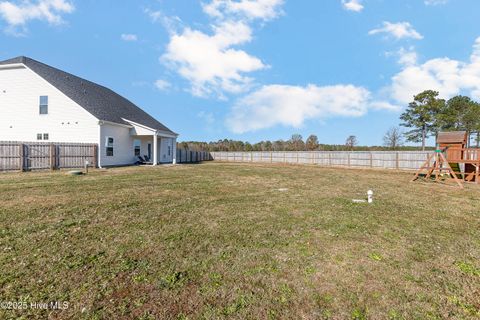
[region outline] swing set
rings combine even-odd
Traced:
[[[468,136],[466,131],[458,131],[456,132],[439,132],[437,139],[437,150],[431,154],[417,172],[412,180],[413,182],[423,176],[427,180],[433,180],[437,182],[443,181],[451,177],[459,187],[463,189],[465,182],[480,184],[480,149],[471,148],[467,148],[467,144]]]

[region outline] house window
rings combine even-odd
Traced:
[[[141,141],[139,140],[134,140],[134,155],[136,156],[140,156],[141,154]]]
[[[106,156],[114,156],[114,138],[112,137],[107,137],[106,140]]]
[[[37,140],[49,140],[49,134],[47,133],[38,133],[37,136]]]
[[[168,146],[168,156],[172,155],[171,154],[171,146]]]
[[[39,110],[39,114],[44,115],[48,114],[48,96],[40,96],[40,103]]]

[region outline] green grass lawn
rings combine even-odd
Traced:
[[[311,166],[288,166],[207,163],[199,165],[149,168],[139,167],[94,171],[87,176],[69,176],[64,172],[0,174],[0,302],[44,303],[52,301],[69,302],[69,307],[64,310],[42,310],[29,307],[23,310],[0,309],[0,319],[16,318],[87,319],[368,319],[474,319],[480,317],[480,186],[468,185],[464,191],[452,186],[423,182],[408,183],[413,174],[396,172],[329,169]],[[375,201],[372,205],[352,203],[352,199],[364,198],[368,189],[375,190]]]

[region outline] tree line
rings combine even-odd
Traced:
[[[202,150],[211,152],[228,151],[248,152],[253,151],[376,151],[399,150],[409,151],[431,149],[435,147],[426,147],[426,141],[430,136],[435,136],[441,131],[467,131],[469,138],[473,135],[476,141],[476,148],[480,143],[480,104],[468,97],[459,95],[447,100],[439,98],[439,91],[427,90],[414,96],[413,100],[400,117],[401,122],[399,127],[393,127],[383,134],[383,146],[361,146],[356,136],[352,135],[347,137],[344,144],[328,144],[320,143],[317,135],[312,134],[305,139],[299,134],[293,134],[289,140],[263,141],[256,143],[225,139],[213,142],[202,142],[190,141],[178,143],[178,148],[194,151]],[[405,142],[421,143],[421,147],[405,146]],[[400,127],[408,128],[406,133]]]
[[[422,149],[425,149],[426,139],[432,136],[436,136],[440,131],[466,131],[469,137],[469,142],[472,135],[475,137],[476,147],[479,147],[480,139],[480,104],[474,101],[469,97],[460,95],[447,100],[439,98],[439,91],[427,90],[417,95],[400,117],[402,121],[401,126],[411,129],[404,134],[408,142],[422,143]]]
[[[178,143],[178,148],[194,151],[206,151],[210,152],[229,151],[245,152],[258,151],[353,151],[377,151],[400,150],[410,151],[419,150],[419,147],[405,146],[399,144],[394,147],[386,145],[382,146],[360,146],[356,136],[352,135],[346,138],[345,144],[326,144],[320,143],[318,137],[313,134],[309,136],[304,140],[300,134],[293,134],[289,140],[263,141],[251,144],[252,143],[236,140],[230,140],[226,139],[213,142],[202,142],[190,141]]]

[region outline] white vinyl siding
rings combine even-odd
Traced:
[[[158,158],[161,163],[169,163],[173,161],[172,148],[173,150],[173,140],[175,139],[161,137],[159,143],[160,148],[159,149],[159,158]]]
[[[151,142],[153,151],[153,131],[143,128],[133,129],[127,126],[105,123],[99,126],[99,120],[44,79],[26,67],[17,67],[0,68],[0,141],[39,141],[75,143],[93,143],[98,144],[99,165],[104,166],[127,165],[137,162],[138,158],[135,154],[134,139],[140,140],[140,152],[142,157],[147,154],[147,145]],[[172,138],[159,138],[158,158],[160,162],[172,162],[173,147],[168,148],[171,144]],[[113,156],[107,156],[106,144],[106,136],[113,138]]]
[[[129,165],[134,163],[138,160],[134,155],[133,141],[134,139],[130,134],[130,128],[124,126],[105,123],[100,126],[101,135],[100,140],[101,144],[99,147],[99,154],[102,167],[103,166]],[[113,138],[113,156],[107,156],[107,142],[108,137]]]
[[[32,71],[26,68],[0,69],[0,140],[7,141],[36,141],[38,132],[42,134],[48,133],[49,142],[65,142],[98,143],[99,139],[98,130],[98,120],[68,97]],[[39,115],[40,96],[48,96],[48,115]]]

